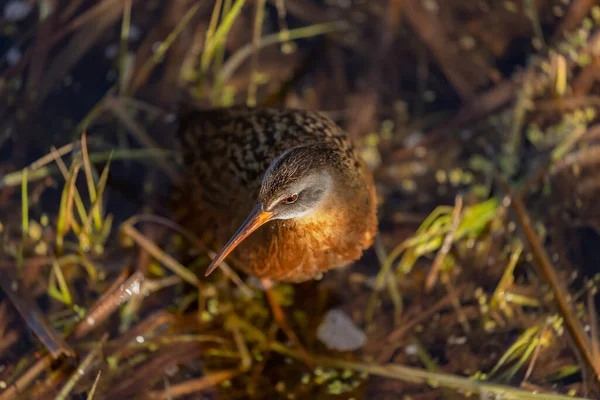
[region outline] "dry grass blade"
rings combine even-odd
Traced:
[[[103,336],[93,349],[78,366],[76,370],[67,381],[58,394],[55,399],[58,400],[67,400],[71,392],[79,380],[85,375],[92,364],[99,356],[103,347],[108,339],[108,333],[105,333]],[[97,381],[99,374],[96,379]]]
[[[42,167],[35,170],[27,170],[27,172],[24,170],[16,171],[5,175],[0,178],[0,190],[5,188],[14,187],[22,184],[23,175],[26,173],[28,182],[32,182],[40,180],[45,178],[57,170],[50,167]]]
[[[88,394],[87,399],[88,400],[93,400],[97,387],[98,384],[101,376],[102,370],[99,370],[92,387],[91,388]]]
[[[81,142],[79,140],[74,142],[73,142],[63,146],[33,162],[28,168],[30,170],[36,170],[55,160],[56,156],[61,157],[79,148]]]
[[[240,372],[233,370],[228,370],[224,371],[218,371],[197,379],[193,379],[170,387],[168,393],[164,391],[160,390],[151,391],[148,395],[148,398],[154,400],[162,400],[175,399],[199,393],[207,389],[215,386],[227,380],[229,380],[236,376]]]
[[[0,394],[0,400],[9,400],[18,399],[20,394],[24,392],[37,378],[40,375],[52,365],[52,355],[46,355],[41,358],[24,373],[13,383],[9,385],[9,387]]]
[[[74,339],[79,339],[85,336],[111,315],[125,302],[133,295],[140,292],[145,278],[142,273],[138,271],[130,276],[124,283],[120,278],[115,283],[94,306],[87,315],[74,329],[71,335]],[[125,273],[120,276],[124,277]]]
[[[147,252],[173,272],[179,276],[185,281],[198,288],[202,287],[201,283],[195,274],[194,274],[178,262],[172,257],[163,251],[150,240],[143,235],[136,229],[132,226],[129,220],[122,225],[123,232],[130,237],[140,246],[144,248]]]
[[[168,219],[154,215],[137,215],[129,219],[129,223],[133,225],[134,224],[145,221],[160,224],[179,233],[189,241],[195,245],[199,250],[207,252],[209,256],[212,260],[216,255],[216,253],[206,247],[194,233],[180,226],[174,222]],[[223,262],[220,267],[223,272],[240,290],[245,296],[251,297],[253,293],[251,289],[244,283],[236,272],[225,262]]]
[[[568,300],[570,297],[560,281],[546,251],[532,227],[529,216],[521,199],[520,195],[512,195],[510,199],[510,204],[517,217],[517,221],[521,228],[532,250],[533,256],[539,271],[544,279],[549,284],[554,295],[555,300],[561,315],[564,319],[566,327],[580,354],[586,361],[594,373],[596,379],[600,379],[600,360],[594,357],[589,339],[586,334],[581,323],[572,310]],[[500,180],[506,193],[511,193],[510,188],[504,180]]]
[[[182,280],[178,275],[173,275],[162,279],[156,280],[145,280],[142,290],[145,293],[151,294],[158,291],[168,287],[176,285],[182,282]]]

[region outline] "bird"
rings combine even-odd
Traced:
[[[329,270],[346,266],[358,260],[372,244],[378,228],[375,186],[372,173],[343,129],[322,113],[298,109],[236,105],[229,107],[206,108],[190,107],[181,113],[177,135],[180,141],[186,186],[185,194],[190,199],[196,218],[186,221],[205,232],[209,231],[221,249],[213,259],[206,272],[207,277],[226,259],[243,272],[267,282],[299,283],[322,277]]]
[[[287,108],[235,106],[203,109],[187,105],[181,110],[177,132],[184,169],[180,189],[192,210],[183,222],[193,230],[210,237],[221,248],[206,270],[206,277],[226,259],[236,267],[250,276],[260,279],[275,321],[293,344],[308,367],[313,367],[312,358],[288,323],[272,289],[274,282],[299,283],[320,278],[329,270],[343,267],[359,259],[372,244],[378,228],[375,185],[371,172],[344,131],[330,119],[318,112]]]

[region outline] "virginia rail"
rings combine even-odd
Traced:
[[[217,242],[224,246],[207,269],[207,276],[231,253],[233,265],[267,284],[271,281],[301,282],[320,277],[326,270],[342,267],[360,258],[363,251],[371,245],[377,228],[375,188],[372,175],[341,128],[320,113],[288,109],[237,107],[187,111],[181,116],[178,134],[181,141],[188,196],[199,217],[193,224],[213,233]],[[289,330],[277,311],[271,303],[276,318],[284,330]]]

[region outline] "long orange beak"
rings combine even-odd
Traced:
[[[272,219],[274,215],[274,213],[262,211],[262,205],[259,202],[238,230],[213,260],[207,269],[205,276],[207,276],[212,273],[231,252],[246,238],[257,229]]]

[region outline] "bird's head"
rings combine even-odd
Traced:
[[[308,145],[294,148],[283,153],[272,161],[264,176],[255,207],[238,230],[213,260],[206,272],[205,277],[212,273],[226,257],[246,238],[261,226],[270,221],[277,219],[290,219],[299,218],[309,215],[320,207],[333,190],[335,175],[339,165],[337,153],[329,147],[316,145]]]

